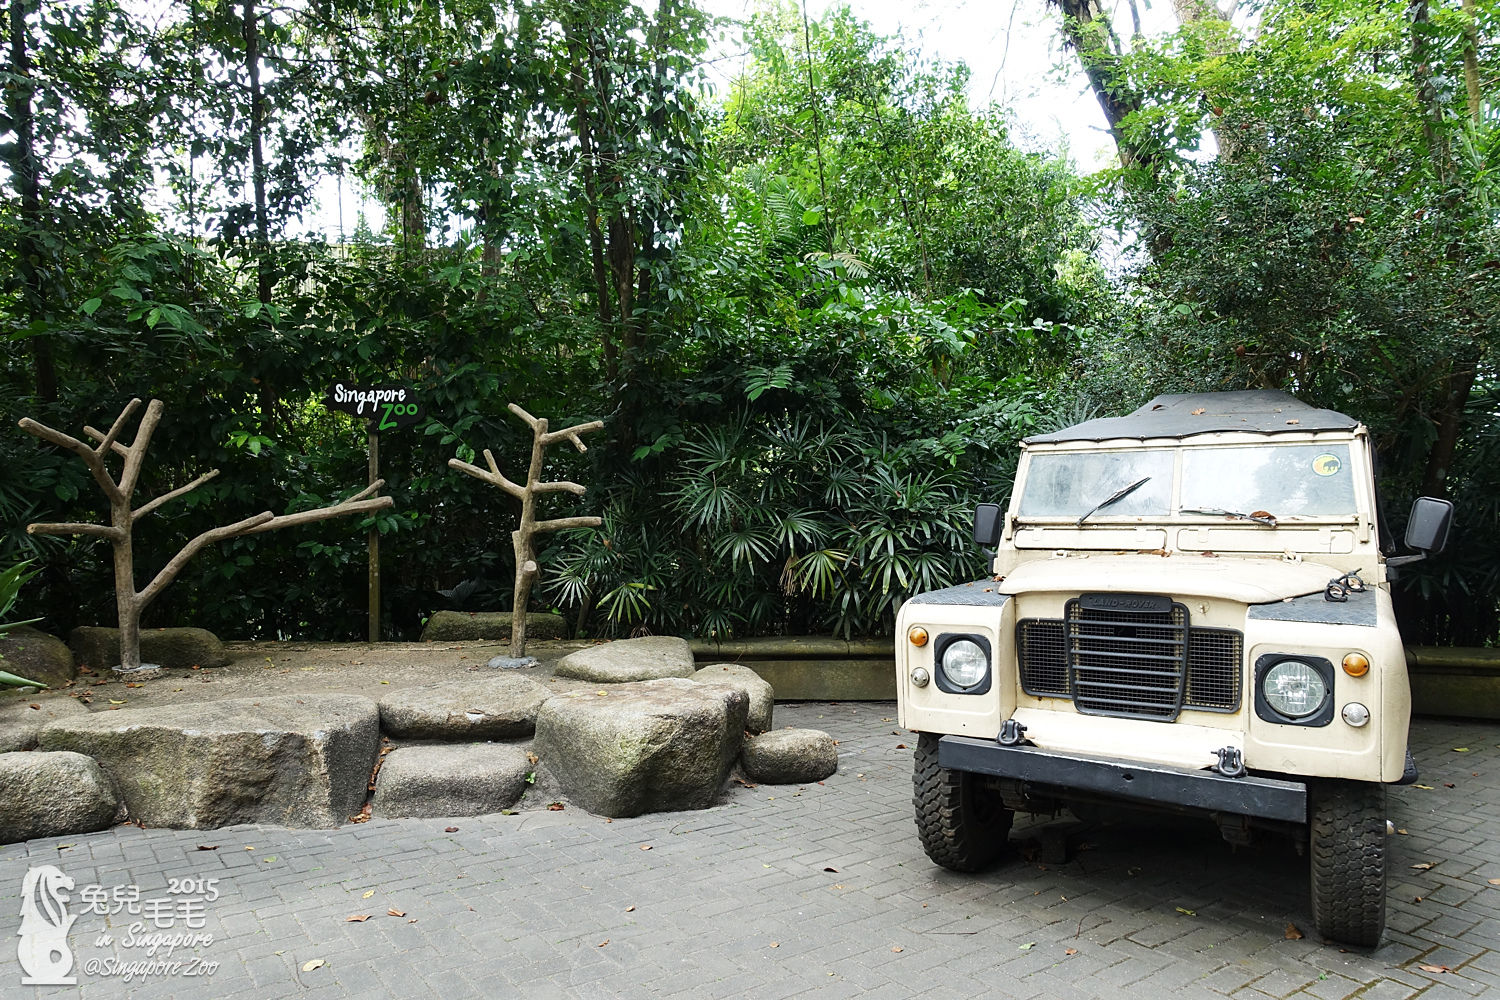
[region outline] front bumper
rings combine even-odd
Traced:
[[[1050,751],[1025,746],[1007,747],[985,739],[950,735],[942,737],[939,744],[939,765],[945,768],[989,775],[1035,784],[1113,796],[1148,803],[1159,803],[1299,823],[1307,822],[1307,791],[1305,783],[1252,776],[1229,778],[1212,772]]]

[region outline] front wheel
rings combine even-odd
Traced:
[[[1357,781],[1322,781],[1311,786],[1310,822],[1311,898],[1316,928],[1327,938],[1362,947],[1375,947],[1379,942],[1385,925],[1386,897],[1386,791],[1384,785]]]
[[[915,818],[922,846],[930,859],[941,867],[958,872],[975,872],[992,863],[1006,845],[1014,814],[1004,806],[997,792],[983,786],[975,774],[940,767],[938,763],[938,735],[923,733],[918,736],[913,773]]]

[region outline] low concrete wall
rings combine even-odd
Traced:
[[[1408,647],[1406,652],[1411,684],[1414,714],[1500,720],[1500,648]]]
[[[772,685],[777,701],[821,700],[840,701],[869,701],[894,700],[896,696],[892,640],[841,640],[826,636],[797,636],[738,640],[722,643],[699,640],[690,643],[698,667],[724,662],[748,666]]]

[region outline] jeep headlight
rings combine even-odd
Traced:
[[[1298,659],[1284,659],[1270,667],[1265,673],[1262,682],[1262,694],[1267,704],[1278,713],[1292,719],[1302,719],[1317,713],[1326,703],[1330,694],[1328,682],[1313,665]]]
[[[966,638],[958,638],[946,644],[941,654],[940,667],[944,678],[953,689],[967,691],[976,687],[986,680],[989,668],[989,657],[987,651],[976,641]]]

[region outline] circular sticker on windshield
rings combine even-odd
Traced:
[[[1312,461],[1312,469],[1317,475],[1325,477],[1332,476],[1339,472],[1341,468],[1341,460],[1334,454],[1322,454],[1315,457]]]

